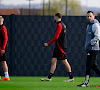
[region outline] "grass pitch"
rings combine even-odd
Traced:
[[[43,77],[33,77],[25,76],[27,77],[20,76],[22,77],[18,76],[19,77],[12,76],[14,77],[10,77],[11,81],[0,81],[0,90],[97,90],[95,89],[100,90],[100,87],[97,86],[100,86],[100,78],[98,77],[91,77],[90,80],[89,87],[77,87],[77,85],[82,83],[82,80],[83,82],[85,78],[83,77],[74,77],[75,81],[71,82],[65,82],[63,81],[69,78],[67,77],[54,77],[53,76],[52,81],[40,81],[40,78],[45,78]]]

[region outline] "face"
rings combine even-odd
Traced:
[[[54,21],[57,22],[58,22],[58,17],[56,16],[54,16]]]
[[[1,17],[0,19],[0,25],[4,24],[3,23],[3,19]]]
[[[87,15],[86,16],[88,21],[91,22],[93,21],[95,17],[93,13],[87,13]]]

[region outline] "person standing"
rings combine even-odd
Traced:
[[[88,11],[86,16],[88,21],[89,21],[87,27],[86,34],[86,38],[85,47],[87,54],[86,69],[86,77],[85,82],[84,82],[81,84],[76,86],[81,87],[87,87],[89,85],[89,81],[91,70],[91,69],[94,70],[97,75],[100,76],[100,70],[97,64],[97,56],[99,51],[99,47],[100,33],[100,25],[98,20],[94,18],[96,17],[95,16],[93,12],[94,11]]]
[[[69,79],[64,81],[69,82],[74,80],[74,79],[72,75],[71,67],[70,66],[67,60],[66,56],[66,52],[65,51],[67,47],[66,46],[66,28],[65,24],[61,21],[62,17],[63,16],[59,13],[57,13],[54,15],[54,19],[57,24],[56,31],[55,35],[52,40],[47,43],[44,43],[44,46],[47,46],[51,44],[56,41],[56,45],[54,50],[53,55],[51,62],[51,66],[50,73],[47,78],[43,78],[39,80],[44,81],[51,81],[51,79],[53,75],[56,68],[57,60],[62,60],[62,62],[65,66],[67,70],[69,75]]]
[[[5,26],[3,24],[4,19],[1,15],[0,18],[0,61],[2,65],[4,71],[5,77],[4,79],[1,79],[1,75],[0,77],[0,81],[5,81],[5,80],[10,81],[9,75],[8,72],[8,67],[6,61],[6,55],[7,43],[8,39],[7,30]]]

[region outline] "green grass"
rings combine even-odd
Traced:
[[[22,77],[16,77],[12,76],[14,77],[10,77],[11,81],[0,81],[0,90],[91,90],[98,89],[100,90],[100,88],[93,88],[99,86],[100,86],[100,78],[98,77],[91,77],[89,85],[89,87],[77,87],[76,85],[83,83],[81,82],[84,81],[85,78],[83,77],[74,77],[75,79],[75,81],[71,82],[66,82],[62,81],[69,78],[67,77],[54,77],[53,76],[52,81],[48,82],[50,81],[45,82],[47,81],[40,81],[40,78],[44,78],[42,77],[28,77],[30,76]]]

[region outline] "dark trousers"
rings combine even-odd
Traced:
[[[100,70],[97,64],[97,56],[99,51],[95,51],[91,50],[93,51],[87,51],[87,55],[86,68],[86,75],[90,75],[91,71],[91,68],[94,72],[95,70],[95,72],[99,77],[100,75]]]

